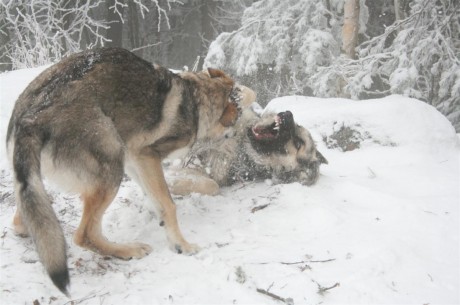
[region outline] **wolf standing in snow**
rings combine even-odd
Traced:
[[[166,69],[152,64],[123,49],[109,48],[79,53],[65,59],[44,71],[32,82],[18,98],[9,123],[7,135],[7,146],[14,170],[17,210],[14,219],[15,230],[22,235],[30,235],[34,240],[40,259],[54,283],[65,294],[69,283],[65,238],[42,182],[42,175],[46,176],[71,191],[79,193],[84,204],[81,222],[74,236],[75,243],[99,253],[125,259],[145,257],[151,250],[151,246],[140,243],[121,244],[108,241],[102,234],[101,223],[104,212],[115,197],[125,171],[139,181],[144,190],[157,205],[171,248],[180,253],[195,253],[198,248],[185,240],[178,226],[175,206],[172,200],[163,175],[161,160],[176,149],[189,147],[197,140],[221,138],[235,124],[240,112],[238,103],[233,97],[234,81],[221,71],[213,69],[197,73],[174,74]]]

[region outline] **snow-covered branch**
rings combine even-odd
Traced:
[[[104,1],[86,1],[60,2],[49,0],[15,1],[0,1],[2,23],[4,27],[1,31],[10,33],[10,40],[4,51],[11,60],[14,69],[47,64],[79,50],[83,47],[83,34],[86,30],[90,39],[87,46],[103,45],[106,40],[103,35],[108,26],[104,21],[93,18],[90,12]]]
[[[5,45],[0,49],[2,58],[10,58],[13,69],[32,67],[48,64],[80,50],[104,45],[111,40],[107,37],[107,31],[112,25],[112,21],[107,21],[103,13],[108,11],[118,16],[123,24],[126,17],[122,13],[128,6],[128,0],[113,0],[107,8],[104,0],[89,1],[85,0],[67,1],[45,0],[1,0],[0,5],[0,35],[7,37]],[[149,7],[153,8],[158,18],[158,32],[163,24],[170,28],[169,14],[172,3],[181,3],[176,0],[133,0],[137,6],[142,17],[149,13]]]
[[[363,42],[356,49],[357,59],[348,58],[339,52],[343,40],[340,27],[343,23],[343,8],[335,1],[315,1],[311,0],[297,1],[268,0],[256,2],[244,12],[241,27],[233,32],[222,33],[211,45],[205,61],[206,65],[224,68],[243,78],[255,79],[258,95],[267,99],[259,101],[263,104],[278,94],[303,94],[324,97],[350,97],[356,99],[372,98],[390,94],[400,94],[421,99],[436,107],[456,124],[456,128],[460,131],[460,23],[459,16],[460,2],[452,0],[412,0],[410,10],[404,19],[396,20],[375,37]],[[367,14],[366,1],[360,0],[360,19]],[[360,20],[359,25],[365,25],[368,20]]]

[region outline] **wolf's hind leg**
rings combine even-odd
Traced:
[[[179,195],[183,196],[188,195],[192,193],[198,193],[200,194],[214,196],[218,194],[220,190],[217,182],[212,179],[201,174],[195,174],[184,171],[184,175],[181,175],[175,176],[168,181],[170,192],[175,195]]]
[[[97,252],[103,255],[108,255],[124,259],[141,258],[149,254],[152,250],[150,246],[142,243],[135,243],[123,244],[110,242],[103,236],[101,226],[102,218],[105,211],[115,197],[119,187],[105,188],[107,187],[98,187],[81,195],[84,205],[83,213],[81,222],[74,236],[74,242],[79,245]]]

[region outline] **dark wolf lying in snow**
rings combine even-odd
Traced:
[[[219,145],[211,145],[204,141],[197,141],[185,160],[183,168],[173,170],[169,180],[171,193],[178,195],[186,195],[193,192],[211,195],[218,195],[220,187],[230,185],[236,182],[265,179],[271,179],[275,183],[288,183],[297,181],[305,185],[311,185],[318,181],[320,165],[329,163],[326,159],[317,149],[309,131],[303,127],[295,123],[291,112],[266,113],[259,117],[251,108],[246,108],[235,126],[236,133],[234,137],[222,140]],[[252,94],[245,94],[246,97]]]

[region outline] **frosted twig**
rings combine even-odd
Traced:
[[[340,282],[339,284],[338,282],[333,285],[329,287],[323,287],[318,283],[316,281],[316,283],[318,286],[318,294],[322,295],[326,292],[332,289],[340,286]]]
[[[277,263],[285,265],[295,265],[313,263],[324,263],[331,262],[337,260],[334,258],[330,258],[332,259],[320,260],[308,260],[293,262],[263,262],[257,263],[255,264],[263,265],[275,263]]]
[[[264,205],[260,205],[255,207],[251,209],[251,213],[254,213],[260,210],[264,209],[270,205],[271,204],[262,204]]]
[[[133,52],[147,48],[156,46],[161,44],[163,42],[156,42],[158,43],[150,44],[143,46],[132,49],[130,50]]]
[[[283,302],[286,304],[291,305],[295,304],[294,303],[292,298],[283,298],[266,290],[258,288],[255,290],[260,293],[270,297],[274,299],[275,300]]]
[[[319,260],[310,260],[306,261],[292,262],[280,262],[281,264],[288,265],[302,264],[311,263],[324,263],[333,261],[337,260],[334,258],[333,259]]]
[[[101,291],[91,293],[86,296],[79,299],[77,299],[71,300],[63,304],[65,305],[69,304],[74,305],[81,303],[85,301],[96,297],[99,296],[99,297],[104,296],[108,294],[108,292],[102,294],[98,294],[103,290],[99,290]]]
[[[121,7],[121,9],[128,7],[128,4],[121,2],[120,2],[117,0],[115,0],[114,5],[109,7],[109,10],[113,10],[114,13],[118,14],[120,19],[123,24],[124,22],[124,20],[122,10],[120,11],[119,7]]]

